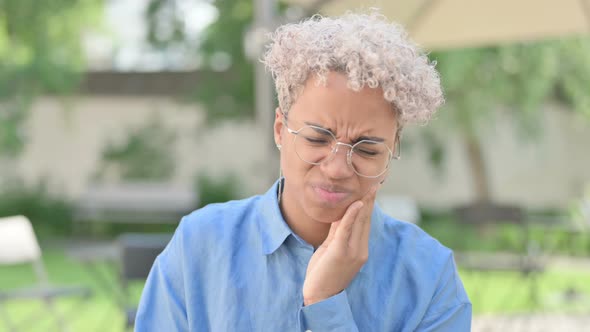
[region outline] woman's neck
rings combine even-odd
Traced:
[[[298,205],[296,200],[290,195],[288,190],[283,190],[280,200],[280,209],[286,222],[293,232],[315,248],[319,247],[324,241],[328,235],[331,224],[324,223],[317,221],[306,215],[302,207]]]

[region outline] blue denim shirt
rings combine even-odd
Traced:
[[[375,204],[372,219],[368,260],[347,288],[342,292],[320,302],[303,307],[302,288],[308,263],[315,249],[292,232],[282,217],[277,200],[277,182],[266,194],[238,201],[209,205],[183,218],[171,241],[153,265],[142,295],[136,320],[136,331],[369,331],[450,331],[455,332],[470,331],[471,319],[471,305],[456,270],[452,252],[414,225],[395,220],[387,215]]]

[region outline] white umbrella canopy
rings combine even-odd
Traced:
[[[432,0],[286,0],[287,3],[308,9],[319,5],[319,12],[328,15],[339,15],[349,10],[376,7],[387,17],[405,26],[413,40],[428,50],[484,46],[521,41],[529,41],[590,33],[590,0]]]

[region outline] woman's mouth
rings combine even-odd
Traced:
[[[340,190],[327,187],[318,186],[314,186],[313,189],[320,201],[333,204],[339,203],[346,199],[349,194],[348,192]]]

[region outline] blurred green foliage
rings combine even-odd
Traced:
[[[499,112],[498,106],[505,106],[511,115],[515,117],[524,133],[534,133],[539,129],[538,112],[542,103],[552,99],[566,103],[570,109],[590,116],[590,96],[587,92],[587,88],[590,84],[590,37],[571,37],[558,40],[508,44],[491,47],[453,50],[431,53],[430,58],[436,61],[447,99],[447,112],[452,126],[471,135],[478,135],[478,130],[481,126],[481,120],[487,120]]]
[[[225,54],[231,56],[231,65],[227,70],[231,75],[231,80],[219,75],[212,75],[212,79],[208,80],[208,84],[195,91],[195,98],[203,103],[208,111],[207,118],[210,122],[215,122],[220,120],[229,119],[254,117],[255,112],[254,107],[254,69],[253,62],[246,57],[244,45],[244,37],[247,29],[251,26],[254,8],[254,2],[249,0],[231,0],[227,1],[215,1],[214,3],[219,13],[218,19],[205,30],[198,50],[204,54],[206,68],[211,68],[211,63],[220,55]]]
[[[20,152],[26,139],[21,127],[27,116],[28,110],[35,97],[41,93],[63,94],[72,91],[79,83],[84,67],[84,58],[81,45],[81,37],[86,27],[95,26],[101,17],[102,0],[0,0],[0,155],[15,156]]]
[[[111,142],[107,144],[103,151],[101,165],[94,178],[103,181],[112,176],[117,180],[132,181],[147,180],[160,181],[170,179],[174,172],[176,159],[174,145],[175,147],[176,134],[172,129],[166,128],[158,118],[153,118],[144,126],[131,130],[124,142],[118,144]]]
[[[213,123],[230,119],[254,118],[254,72],[253,61],[247,58],[245,53],[244,40],[246,33],[251,26],[254,13],[254,2],[250,0],[236,0],[210,1],[219,13],[217,20],[207,27],[197,41],[191,40],[184,34],[179,16],[179,0],[151,0],[146,14],[149,30],[148,39],[154,46],[164,48],[181,44],[203,56],[204,64],[200,74],[206,83],[199,86],[194,92],[192,99],[204,104],[207,112],[207,121]],[[214,70],[215,64],[220,58],[229,59],[229,68],[220,72]],[[158,27],[166,26],[169,33],[164,35],[158,34]],[[287,6],[279,0],[278,10],[280,14],[284,12]]]
[[[500,222],[480,224],[469,224],[457,222],[451,213],[442,211],[423,213],[423,220],[419,226],[447,247],[459,252],[506,252],[524,254],[532,250],[547,254],[586,257],[590,255],[590,231],[563,226],[559,227],[560,222],[569,222],[569,220],[561,220],[559,214],[555,211],[549,211],[543,219],[549,219],[553,221],[549,224],[537,221],[537,214],[527,217],[527,223],[520,225]]]
[[[238,198],[239,194],[239,186],[240,188],[239,178],[234,174],[227,174],[217,177],[212,176],[206,173],[201,173],[196,177],[195,184],[195,188],[199,202],[199,208],[203,207],[209,204],[215,203],[226,202]]]
[[[430,58],[436,61],[447,100],[446,104],[438,117],[459,136],[463,143],[468,159],[478,201],[488,201],[492,199],[484,153],[480,142],[494,134],[494,127],[489,125],[501,114],[514,120],[515,127],[522,138],[534,138],[543,131],[540,113],[542,104],[550,100],[566,103],[568,109],[583,115],[590,121],[590,96],[587,92],[590,85],[590,37],[571,37],[563,39],[524,43],[516,43],[491,47],[450,50],[430,53]],[[441,144],[445,139],[431,139],[426,141],[431,151],[431,160],[440,165],[444,160],[444,148]]]
[[[0,217],[19,215],[24,215],[29,218],[37,233],[57,235],[69,235],[72,231],[72,222],[74,214],[73,205],[67,198],[61,197],[57,194],[49,192],[46,181],[41,181],[36,185],[28,186],[23,183],[16,182],[4,188],[0,193]]]
[[[590,182],[585,187],[583,192],[580,198],[571,203],[568,212],[568,216],[573,222],[575,226],[580,229],[585,229],[590,233]]]

